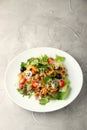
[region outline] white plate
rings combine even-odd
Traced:
[[[23,108],[31,111],[40,112],[48,112],[60,109],[66,106],[72,102],[78,95],[79,94],[82,87],[83,80],[83,76],[82,71],[79,65],[74,58],[67,53],[63,51],[54,48],[44,47],[39,47],[41,48],[36,48],[30,49],[20,54],[11,61],[8,66],[6,71],[5,78],[5,86],[8,93],[10,97],[15,103]],[[31,97],[29,100],[28,97],[22,97],[22,95],[17,92],[15,84],[16,84],[17,80],[17,74],[19,73],[20,69],[20,64],[22,61],[26,61],[29,58],[34,56],[35,57],[36,57],[41,54],[46,54],[51,57],[55,57],[56,54],[58,54],[65,57],[66,59],[64,63],[66,67],[68,70],[69,78],[71,83],[70,84],[71,91],[70,92],[69,97],[64,100],[59,100],[51,101],[45,105],[41,105],[37,102],[39,101],[34,98],[36,97]]]

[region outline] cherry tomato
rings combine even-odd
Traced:
[[[21,78],[19,82],[19,84],[24,84],[26,80],[26,78]]]
[[[59,80],[58,83],[60,87],[63,87],[65,84],[64,80]]]
[[[52,63],[54,60],[54,59],[50,57],[49,59],[48,57],[48,63]]]
[[[38,84],[38,81],[37,80],[33,80],[32,82],[32,86],[31,84],[32,88],[36,88]]]

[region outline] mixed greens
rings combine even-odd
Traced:
[[[56,54],[55,58],[49,57],[45,54],[38,57],[33,57],[29,58],[26,62],[21,62],[20,69],[20,73],[18,75],[19,79],[18,80],[18,89],[17,87],[18,92],[24,96],[28,96],[29,98],[33,95],[35,95],[36,99],[40,101],[38,102],[42,105],[44,105],[46,104],[51,100],[64,100],[68,95],[70,88],[70,82],[68,78],[67,69],[65,68],[63,62],[64,64],[65,57],[64,57],[57,55]]]

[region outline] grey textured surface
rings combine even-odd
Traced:
[[[0,130],[56,130],[87,130],[87,0],[0,0]],[[21,52],[29,48],[36,47],[40,46],[46,46],[55,47],[63,50],[74,56],[81,66],[84,76],[84,82],[82,90],[80,94],[75,101],[65,108],[51,113],[38,113],[27,111],[21,108],[16,105],[8,98],[7,94],[4,89],[4,75],[6,67],[10,60]],[[77,85],[78,88],[78,82]]]

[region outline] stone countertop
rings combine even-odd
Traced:
[[[87,128],[87,0],[0,0],[0,130],[86,130]],[[46,46],[58,48],[67,52],[73,56],[77,60],[81,67],[83,72],[84,77],[84,81],[82,90],[78,97],[77,97],[75,101],[68,106],[60,110],[54,112],[48,113],[39,113],[27,111],[21,108],[12,102],[9,98],[4,88],[4,76],[6,68],[11,59],[28,48],[39,47],[41,46]],[[77,85],[78,88],[78,82]]]

